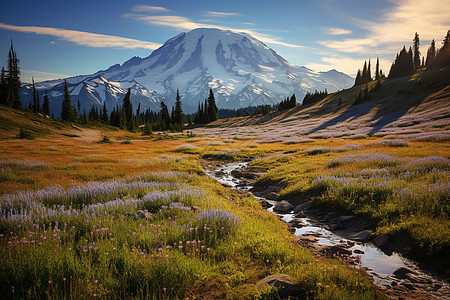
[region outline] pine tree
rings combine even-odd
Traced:
[[[365,60],[364,65],[361,77],[361,81],[363,81],[360,83],[365,83],[365,81],[367,77],[367,64]]]
[[[361,76],[361,72],[358,68],[358,71],[356,77],[354,86],[360,85],[361,84],[361,80],[362,74]]]
[[[32,77],[32,88],[33,102],[32,109],[33,107],[33,112],[36,113],[37,113],[38,109],[37,108],[37,102],[36,91],[34,77]]]
[[[50,107],[49,100],[48,96],[47,91],[45,91],[43,103],[43,112],[45,116],[49,116],[50,112]]]
[[[420,43],[419,36],[417,32],[416,31],[415,36],[413,42],[413,58],[414,68],[416,69],[420,67],[420,61],[421,63],[420,56],[420,49],[419,51]]]
[[[161,130],[167,130],[171,122],[170,117],[168,110],[168,108],[162,100],[161,104],[160,117],[160,122]]]
[[[140,117],[140,101],[138,104],[138,107],[136,111],[136,115],[139,125],[141,120]]]
[[[108,114],[106,106],[106,101],[104,101],[104,104],[102,114],[102,122],[105,122],[103,123],[108,124]]]
[[[372,81],[371,72],[371,64],[370,59],[369,57],[368,67],[365,80],[366,83]]]
[[[411,48],[407,52],[405,47],[405,45],[398,55],[397,56],[396,60],[394,62],[391,67],[388,77],[390,78],[394,78],[411,75],[414,71],[414,64],[412,58],[412,52]]]
[[[179,93],[179,90],[177,90],[177,93],[175,107],[174,118],[173,123],[179,127],[176,129],[182,130],[184,126],[183,115],[182,105],[181,100]]]
[[[20,86],[20,78],[19,61],[14,50],[13,46],[13,42],[11,40],[11,46],[8,55],[8,69],[6,78],[7,80],[7,94],[5,104],[11,107],[16,108],[21,108],[22,104],[20,100],[19,92]]]
[[[443,45],[439,50],[436,55],[435,64],[433,64],[437,67],[442,67],[450,65],[450,30],[448,30],[447,34],[443,41]]]
[[[130,124],[133,117],[132,103],[131,100],[130,95],[131,97],[131,90],[129,87],[128,90],[123,100],[122,110],[123,110],[125,116],[125,120],[128,125],[129,122]]]
[[[1,70],[0,85],[0,104],[5,105],[7,104],[7,98],[8,88],[6,72],[3,66]]]
[[[75,120],[74,108],[72,107],[71,103],[70,96],[66,80],[65,79],[64,86],[64,96],[62,105],[61,118],[64,121],[68,121],[70,122]]]
[[[208,118],[210,122],[214,121],[218,119],[218,107],[216,106],[214,94],[211,88],[210,87],[210,91],[208,99],[208,108],[207,110]]]
[[[39,96],[39,92],[36,88],[36,113],[40,113],[41,112],[40,101]]]
[[[378,80],[380,78],[380,74],[379,71],[380,73],[379,66],[379,58],[377,57],[376,67],[375,74],[375,80]]]

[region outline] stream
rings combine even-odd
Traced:
[[[287,223],[293,221],[302,224],[295,229],[294,235],[301,237],[314,237],[312,242],[322,246],[339,246],[346,245],[345,249],[351,251],[350,257],[373,278],[374,284],[384,290],[388,296],[401,299],[450,299],[450,289],[447,283],[420,269],[416,263],[403,257],[399,254],[395,252],[387,254],[370,242],[363,243],[350,240],[339,235],[325,228],[326,227],[308,216],[297,218],[293,212],[283,214],[273,211],[274,206],[266,210],[277,215]],[[238,162],[222,165],[218,165],[206,171],[207,175],[226,186],[247,192],[251,190],[252,186],[235,178],[231,174],[232,171],[237,169],[241,170],[247,168],[248,162]],[[275,206],[278,202],[255,196],[256,199],[265,201]],[[405,277],[404,270],[408,270]]]

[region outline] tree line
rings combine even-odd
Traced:
[[[1,70],[0,85],[0,104],[12,107],[18,109],[22,107],[22,104],[20,100],[19,91],[21,85],[20,82],[20,75],[19,60],[17,56],[13,46],[13,42],[11,41],[10,49],[8,53],[7,70],[3,66]]]

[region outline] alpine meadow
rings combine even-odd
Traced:
[[[223,3],[170,1],[89,3],[36,3],[28,1],[0,4],[0,63],[2,67],[0,85],[0,294],[3,299],[450,299],[450,37],[449,8],[445,1],[350,1],[343,3],[321,0],[313,3],[285,1],[256,1]]]

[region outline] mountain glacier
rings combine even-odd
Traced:
[[[326,72],[315,72],[307,68],[293,65],[281,57],[273,50],[260,41],[247,34],[209,28],[199,28],[186,33],[182,33],[170,39],[146,58],[133,57],[121,65],[117,64],[93,74],[66,78],[74,106],[80,100],[81,110],[90,110],[93,104],[101,108],[105,104],[109,111],[122,102],[127,89],[131,87],[133,107],[141,106],[141,110],[146,109],[159,110],[161,100],[170,106],[174,103],[177,88],[182,98],[184,112],[194,112],[199,101],[203,101],[207,97],[210,87],[214,91],[218,108],[237,108],[252,105],[275,104],[294,93],[300,101],[306,92],[326,89],[330,92],[349,87],[353,84],[353,79],[346,74],[333,70]],[[42,97],[44,89],[48,92],[52,109],[57,117],[61,108],[64,84],[64,79],[36,83]],[[32,96],[31,84],[22,88],[22,103],[27,106]]]

